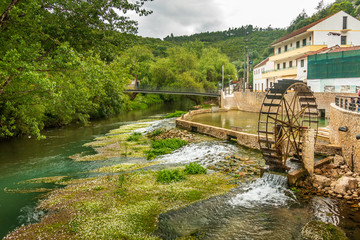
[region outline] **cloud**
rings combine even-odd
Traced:
[[[174,0],[157,0],[147,3],[145,7],[153,11],[153,14],[145,17],[138,18],[139,24],[139,34],[143,36],[158,37],[164,37],[172,33],[175,35],[183,35],[192,34],[195,32],[203,32],[222,27],[222,21],[221,21],[223,14],[221,10],[216,7],[215,0],[199,0],[195,1],[191,0],[184,0],[180,1]]]
[[[196,33],[210,31],[222,31],[229,28],[238,27],[245,25],[250,25],[261,27],[266,27],[270,25],[274,27],[287,27],[304,8],[309,15],[315,12],[315,8],[320,0],[302,0],[300,4],[295,4],[291,1],[285,0],[264,1],[256,0],[247,1],[243,0],[154,0],[145,4],[145,8],[153,11],[152,14],[144,17],[130,16],[139,22],[139,35],[149,37],[163,38],[172,33],[176,36],[181,35],[190,35]],[[334,0],[325,0],[325,4],[334,2]]]

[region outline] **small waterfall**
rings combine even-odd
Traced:
[[[173,152],[173,153],[161,156],[156,159],[161,161],[164,163],[179,164],[177,163],[186,164],[192,162],[197,162],[205,166],[216,163],[217,162],[223,160],[225,156],[235,154],[239,149],[235,146],[227,143],[217,142],[202,142],[198,143],[193,143],[185,146]]]
[[[285,176],[267,173],[265,173],[262,178],[258,179],[254,182],[243,188],[243,192],[238,194],[228,202],[234,206],[240,206],[250,208],[269,205],[270,206],[282,206],[286,205],[291,202],[295,202],[295,197],[291,190],[287,190],[287,179]]]

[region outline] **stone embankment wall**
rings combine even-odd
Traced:
[[[190,111],[181,117],[176,120],[176,126],[187,130],[204,134],[221,139],[226,140],[232,139],[237,141],[238,145],[246,146],[253,149],[259,149],[258,136],[254,134],[250,134],[222,128],[203,124],[197,123],[190,121],[191,117],[198,114],[209,113],[213,110],[205,110],[200,110]],[[218,111],[224,111],[223,109]]]
[[[360,173],[360,140],[356,140],[356,134],[360,134],[360,112],[352,112],[338,107],[334,104],[331,104],[330,111],[330,142],[337,145],[341,146],[343,151],[342,155],[343,155],[347,164],[351,170],[357,173]],[[349,128],[346,132],[342,132],[338,130],[340,126]]]
[[[222,108],[240,110],[254,112],[260,112],[261,106],[265,97],[266,93],[264,92],[235,92],[231,95],[226,95],[222,97]],[[316,99],[318,105],[318,109],[319,109],[325,112],[325,116],[329,116],[330,110],[330,104],[335,102],[335,95],[350,96],[354,96],[354,94],[346,93],[316,93],[315,91],[314,95]],[[293,93],[290,92],[286,94],[286,98],[290,100],[293,96]]]
[[[181,117],[176,120],[176,126],[187,130],[204,134],[217,138],[225,140],[234,139],[240,145],[254,149],[259,149],[258,139],[258,135],[246,133],[228,129],[226,129],[209,125],[193,122],[191,121],[191,117],[195,115],[206,113],[227,111],[228,110],[212,108],[214,109],[206,109],[196,110],[190,111]],[[315,152],[320,154],[329,155],[340,154],[341,152],[338,146],[317,143],[315,147]]]

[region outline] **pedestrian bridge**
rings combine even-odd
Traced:
[[[165,88],[157,89],[149,87],[141,87],[141,85],[138,89],[138,87],[129,88],[124,91],[124,92],[133,93],[142,93],[163,94],[180,95],[197,96],[216,97],[221,97],[220,90],[216,90],[212,89],[211,90],[201,89],[192,89],[172,88]]]

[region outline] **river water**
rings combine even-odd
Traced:
[[[200,202],[179,210],[175,210],[162,214],[159,218],[159,228],[157,233],[165,239],[170,239],[196,232],[202,239],[299,239],[302,226],[308,221],[315,218],[338,225],[343,228],[351,239],[360,239],[360,216],[358,212],[340,204],[335,200],[319,197],[315,197],[307,202],[299,202],[286,185],[286,178],[282,176],[266,174],[264,178],[255,180],[241,185],[228,194]],[[83,144],[92,141],[95,137],[100,136],[124,124],[177,110],[187,110],[190,105],[161,105],[141,111],[134,111],[111,119],[94,122],[88,127],[72,126],[60,129],[52,129],[44,132],[48,139],[40,141],[26,137],[0,142],[0,237],[4,236],[10,231],[23,224],[27,224],[39,220],[44,213],[33,209],[44,193],[22,193],[8,191],[16,189],[23,190],[34,189],[34,184],[18,184],[22,181],[41,177],[64,176],[76,178],[89,176],[89,170],[115,163],[111,161],[76,162],[68,157],[77,153],[85,152],[92,153],[93,149],[84,147]],[[188,145],[171,154],[163,156],[158,159],[168,164],[181,164],[196,161],[204,165],[212,164],[223,159],[225,155],[240,153],[257,156],[252,150],[240,148],[235,145],[220,141],[199,143]],[[253,114],[252,119],[245,113],[233,112],[232,117],[225,113],[225,118],[217,114],[208,119],[221,119],[217,121],[213,121],[212,125],[218,125],[230,120],[229,125],[242,125],[246,129],[252,129],[257,115]],[[37,184],[37,188],[54,188],[54,184]]]
[[[69,158],[69,156],[79,153],[88,151],[90,153],[94,152],[91,148],[83,147],[82,145],[93,140],[94,138],[102,135],[113,129],[117,128],[121,125],[153,116],[159,114],[164,114],[173,112],[176,110],[188,110],[191,106],[191,102],[187,101],[182,103],[157,105],[144,110],[125,113],[113,118],[92,122],[88,127],[74,125],[58,129],[52,129],[42,132],[46,136],[46,140],[38,140],[28,137],[17,138],[0,142],[0,239],[4,237],[8,232],[23,224],[27,224],[35,221],[39,219],[43,213],[34,211],[34,208],[44,192],[26,193],[13,192],[13,190],[27,190],[37,188],[51,188],[56,187],[52,184],[19,184],[19,182],[37,178],[57,176],[67,176],[76,178],[83,177],[87,177],[90,170],[106,165],[115,163],[108,161],[77,162]]]

